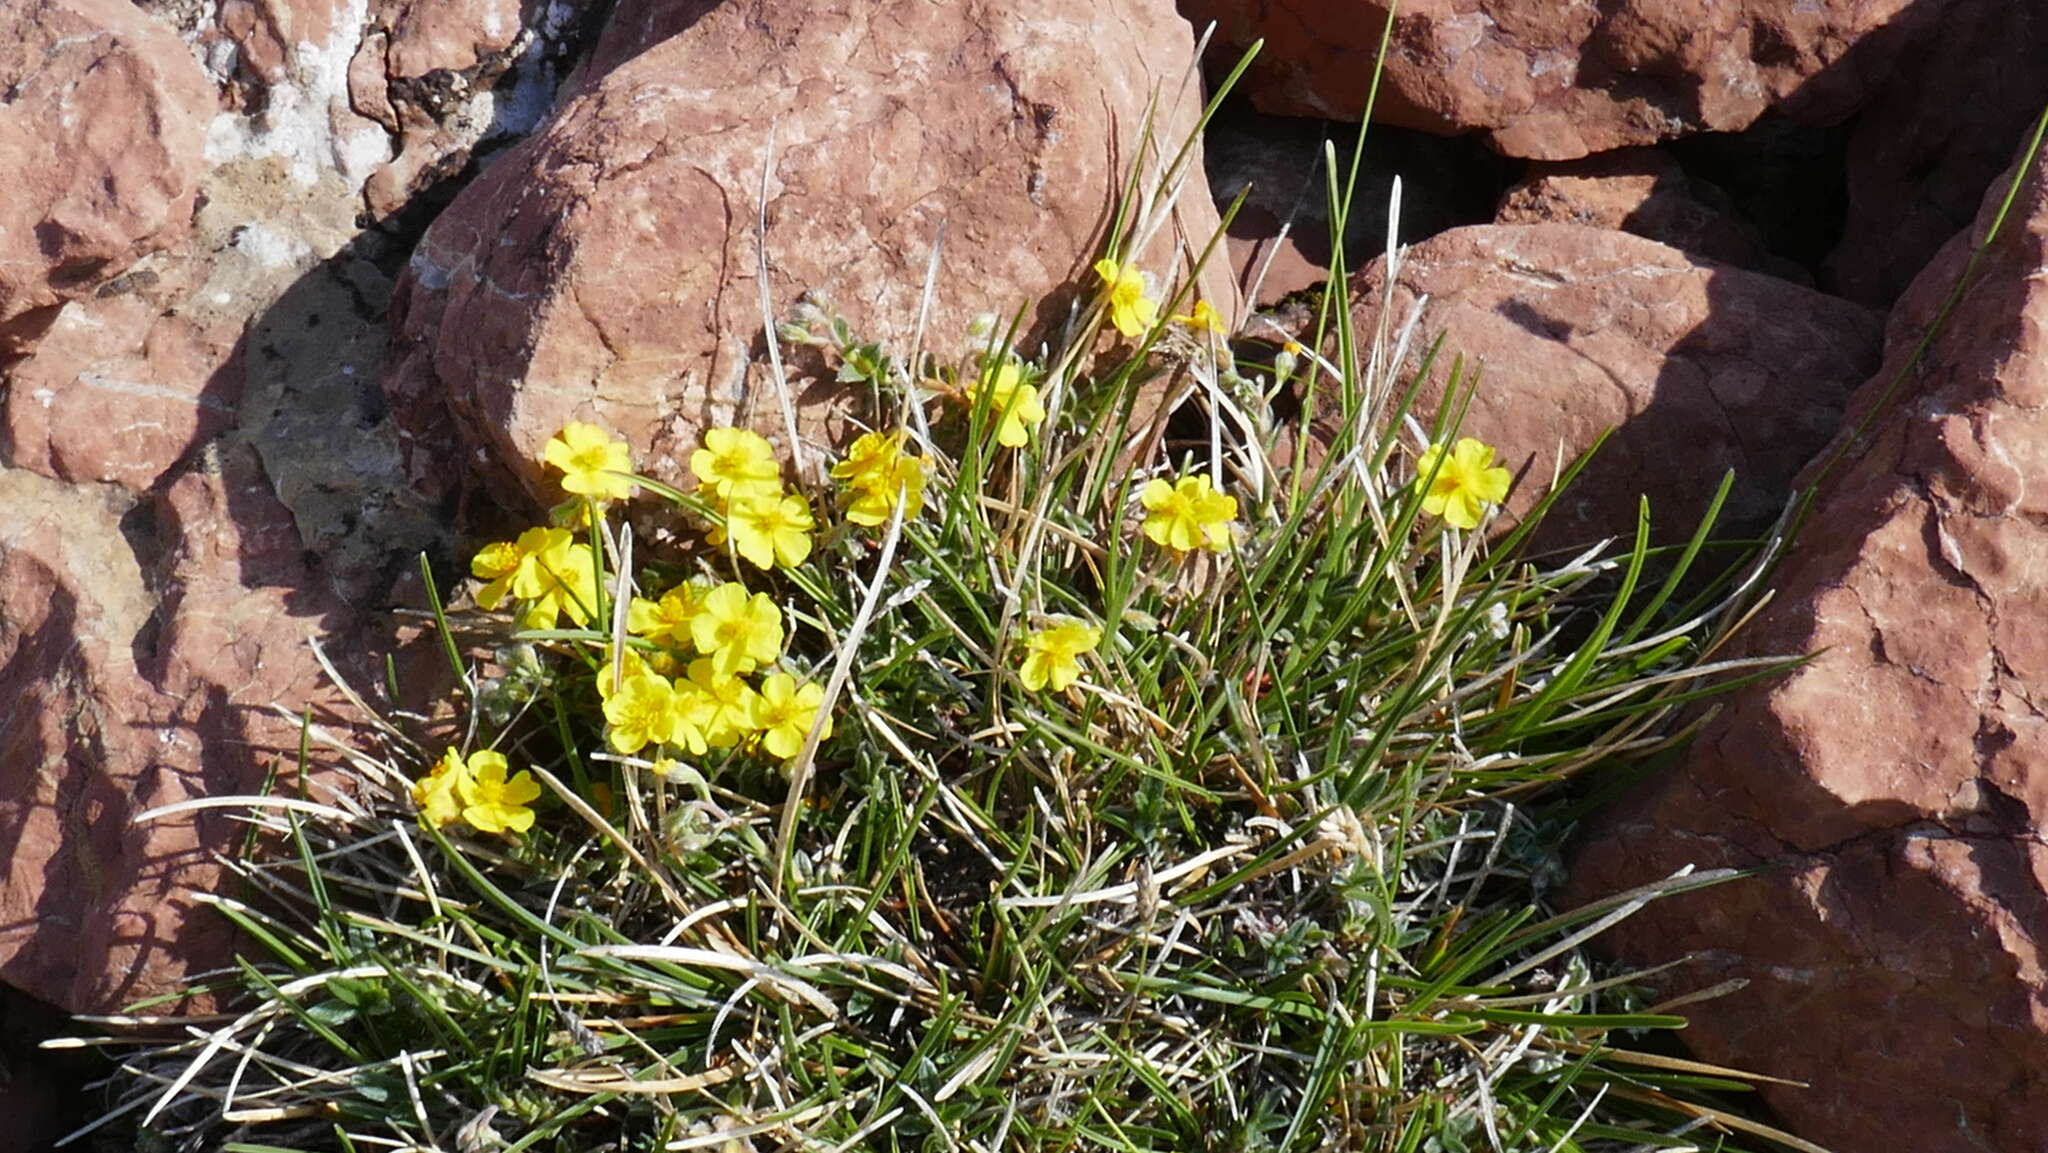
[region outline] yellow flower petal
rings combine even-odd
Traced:
[[[1034,691],[1050,687],[1055,692],[1063,691],[1081,676],[1080,657],[1094,650],[1101,638],[1101,629],[1070,618],[1059,618],[1058,622],[1029,636],[1026,641],[1026,656],[1020,669],[1020,678],[1027,689]]]
[[[779,657],[785,635],[780,610],[766,593],[750,593],[738,582],[727,582],[705,595],[700,613],[691,622],[692,641],[697,651],[710,659],[713,671],[720,677],[743,675]]]
[[[1029,430],[1043,422],[1046,414],[1035,386],[1024,382],[1022,366],[1012,360],[984,371],[977,383],[968,385],[967,398],[970,404],[978,404],[981,391],[989,392],[989,411],[999,420],[997,442],[1006,447],[1019,448],[1029,443]]]
[[[628,478],[619,474],[632,472],[631,448],[623,441],[615,440],[598,426],[583,422],[572,422],[547,443],[544,450],[544,462],[564,472],[561,484],[564,491],[601,500],[626,499],[634,493],[634,486]]]
[[[1440,517],[1450,526],[1466,531],[1478,527],[1486,507],[1505,500],[1513,479],[1509,470],[1493,465],[1494,449],[1475,438],[1463,437],[1447,451],[1442,444],[1432,444],[1417,459],[1417,484],[1427,483],[1422,502],[1424,513]]]
[[[1156,322],[1158,304],[1147,296],[1142,272],[1134,265],[1121,265],[1107,258],[1097,261],[1093,269],[1103,281],[1112,324],[1127,338],[1139,337]]]
[[[776,497],[744,497],[734,500],[727,515],[726,534],[740,555],[758,567],[768,569],[779,563],[787,567],[801,564],[811,551],[810,531],[815,525],[808,505],[801,497],[787,495]]]
[[[817,720],[823,699],[823,688],[813,683],[800,683],[787,673],[774,673],[762,680],[753,708],[753,727],[759,732],[762,745],[771,755],[784,759],[795,757],[801,750]],[[828,715],[821,728],[821,739],[831,733],[831,721]]]
[[[691,468],[702,489],[714,500],[725,504],[741,496],[757,496],[781,492],[780,465],[772,446],[765,438],[749,430],[729,427],[708,429],[704,434],[705,447],[692,453]]]
[[[1179,478],[1172,483],[1156,478],[1145,485],[1140,494],[1141,503],[1148,513],[1140,528],[1149,539],[1176,552],[1185,553],[1200,548],[1227,549],[1231,538],[1229,526],[1237,514],[1236,498],[1215,491],[1211,477],[1197,474]]]

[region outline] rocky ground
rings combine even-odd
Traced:
[[[775,308],[818,290],[875,338],[908,339],[931,250],[944,242],[932,341],[957,341],[969,317],[1045,299],[1026,328],[1054,325],[1083,275],[1152,101],[1169,137],[1196,122],[1196,29],[1217,20],[1209,76],[1255,37],[1266,44],[1145,263],[1162,275],[1218,225],[1217,204],[1252,189],[1203,295],[1275,336],[1291,323],[1287,297],[1328,278],[1322,140],[1347,159],[1387,9],[1353,0],[862,0],[11,0],[0,17],[0,419],[0,953],[9,1037],[176,989],[235,945],[185,894],[212,886],[235,826],[206,817],[130,825],[145,808],[253,787],[298,737],[272,703],[333,709],[306,637],[369,686],[383,650],[413,651],[389,610],[418,603],[415,555],[449,559],[495,504],[521,500],[541,441],[568,418],[603,420],[662,468],[709,423],[752,422],[780,438],[762,367],[760,230]],[[1667,979],[1673,992],[1741,981],[1685,1034],[1698,1056],[1810,1083],[1765,1094],[1783,1124],[1834,1149],[2036,1150],[2048,1143],[2048,857],[2037,831],[2048,807],[2047,305],[2048,183],[2034,172],[1932,347],[1914,354],[1987,232],[2048,86],[2048,16],[1995,0],[1738,0],[1704,3],[1417,0],[1396,21],[1347,246],[1362,318],[1427,299],[1423,322],[1486,372],[1468,428],[1503,447],[1531,504],[1555,460],[1618,426],[1604,457],[1545,532],[1559,546],[1627,529],[1642,491],[1674,532],[1733,467],[1735,522],[1755,528],[1838,451],[1774,602],[1745,642],[1755,651],[1824,651],[1793,677],[1734,695],[1685,760],[1595,823],[1577,852],[1571,892],[1593,896],[1694,863],[1771,866],[1763,877],[1654,907],[1610,942],[1630,962],[1693,959]],[[0,1099],[40,1148],[30,1105],[49,1070],[0,1048]],[[836,437],[835,388],[817,379],[800,391],[800,437]],[[1385,190],[1403,177],[1405,262],[1390,279],[1382,263]],[[1844,439],[1847,421],[1881,408],[1867,444]]]

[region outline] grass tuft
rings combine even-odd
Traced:
[[[559,509],[594,568],[539,620],[515,585],[517,616],[431,602],[454,668],[457,762],[494,750],[535,786],[530,830],[500,834],[427,818],[414,794],[451,742],[411,714],[379,718],[376,747],[352,747],[307,720],[297,795],[202,799],[239,810],[257,847],[231,862],[242,891],[208,898],[258,952],[203,983],[233,1008],[212,1018],[119,1018],[176,1035],[124,1043],[111,1122],[137,1123],[146,1148],[254,1150],[1385,1150],[1390,1151],[1811,1148],[1713,1105],[1754,1079],[1642,1046],[1683,1019],[1642,1007],[1630,974],[1600,974],[1581,952],[1587,938],[1652,900],[1727,877],[1688,873],[1568,914],[1547,907],[1562,831],[1557,786],[1666,755],[1685,735],[1681,711],[1713,690],[1784,666],[1717,655],[1755,600],[1759,566],[1702,575],[1713,514],[1682,547],[1651,548],[1645,509],[1632,542],[1562,559],[1524,555],[1527,527],[1456,529],[1424,506],[1461,412],[1476,375],[1433,345],[1413,359],[1414,316],[1357,327],[1338,273],[1315,340],[1270,365],[1239,362],[1226,335],[1174,318],[1194,300],[1185,281],[1129,341],[1109,292],[1035,352],[988,324],[959,362],[866,342],[817,300],[770,324],[772,346],[813,344],[930,470],[913,516],[909,481],[893,482],[884,524],[853,524],[844,487],[805,467],[791,491],[818,517],[805,559],[764,570],[738,560],[749,512],[637,476],[640,499]],[[692,652],[634,631],[628,606],[689,582],[738,581],[774,600],[789,636],[754,688],[779,672],[820,695],[787,755],[769,724],[691,755],[683,738],[622,751],[596,687],[624,691],[628,653],[680,675]],[[1235,499],[1224,549],[1180,553],[1147,539],[1146,481],[1197,475]],[[1189,154],[1141,163],[1105,254],[1128,265],[1169,213]],[[1031,687],[1027,660],[1063,622],[1095,633],[1067,688]],[[1281,391],[1340,418],[1313,450],[1272,415]],[[1018,402],[995,385],[1007,365],[1044,405],[1021,448],[1002,443]],[[491,660],[474,667],[454,636],[499,635]],[[1410,410],[1435,396],[1433,428]]]

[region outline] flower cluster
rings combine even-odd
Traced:
[[[632,639],[597,675],[611,748],[629,756],[651,747],[697,756],[747,743],[783,760],[796,756],[817,720],[823,697],[822,688],[781,671],[769,672],[754,686],[745,680],[781,659],[786,634],[781,611],[767,593],[749,591],[739,582],[727,582],[707,589],[687,582],[669,590],[658,599],[635,598],[628,609],[627,628]],[[829,715],[821,726],[823,736],[832,731]]]
[[[478,605],[489,612],[508,607],[523,630],[554,630],[564,619],[583,633],[555,638],[586,654],[609,748],[623,755],[703,756],[713,749],[755,750],[783,760],[797,756],[815,724],[829,736],[830,717],[820,723],[823,689],[781,668],[788,631],[774,597],[738,582],[682,581],[655,597],[633,596],[625,607],[625,643],[615,648],[603,634],[602,593],[609,585],[598,546],[609,505],[635,496],[645,482],[634,473],[629,445],[579,421],[548,442],[544,455],[570,499],[554,513],[555,525],[530,528],[511,541],[488,544],[471,559]],[[807,499],[784,489],[779,461],[767,440],[745,429],[713,428],[689,461],[701,506],[712,514],[707,539],[759,569],[800,566],[810,556],[815,525]],[[411,788],[423,820],[439,828],[459,820],[486,832],[524,832],[532,826],[539,787],[525,770],[510,778],[505,757],[485,750],[464,758],[452,750]],[[901,497],[912,516],[922,505],[924,462],[905,453],[899,436],[870,438],[841,468],[852,498],[846,516],[852,523],[881,523]]]
[[[872,528],[887,523],[901,499],[906,520],[914,518],[922,511],[929,461],[905,452],[906,434],[899,432],[868,432],[853,442],[844,460],[831,469],[832,478],[843,483],[848,498],[844,517],[851,523]]]
[[[514,541],[490,544],[477,553],[471,563],[472,575],[487,582],[477,595],[478,605],[494,612],[509,596],[521,603],[517,616],[522,628],[543,630],[554,628],[565,613],[577,627],[588,624],[598,602],[596,561],[589,544],[577,540],[568,529],[539,527],[527,530]]]
[[[711,544],[729,544],[738,555],[760,569],[799,565],[810,555],[815,524],[808,501],[783,489],[779,463],[769,442],[757,433],[737,428],[714,428],[706,431],[704,447],[694,452],[689,463],[703,493],[724,520],[710,535]]]
[[[898,428],[866,432],[830,470],[837,500],[819,500],[785,483],[781,461],[768,439],[743,427],[710,428],[686,462],[697,487],[686,494],[637,474],[629,446],[592,423],[572,422],[547,443],[543,456],[568,498],[545,524],[479,550],[470,563],[483,610],[507,609],[539,650],[576,658],[590,677],[589,701],[611,753],[664,773],[683,759],[748,753],[788,761],[817,733],[832,734],[823,686],[807,681],[787,656],[793,625],[773,590],[750,587],[755,569],[782,587],[811,588],[820,575],[812,558],[822,547],[843,548],[849,528],[871,529],[922,515],[935,465],[927,443]],[[937,387],[986,415],[997,445],[1029,448],[1050,416],[1040,389],[1046,370],[1008,349],[988,349],[955,369],[925,359],[911,366],[892,360],[878,345],[856,343],[844,322],[813,303],[776,329],[779,338],[837,347],[841,382],[881,389]],[[423,819],[438,827],[461,821],[486,832],[525,832],[540,787],[490,750],[463,757],[452,751],[412,788]],[[1135,492],[1135,531],[1177,562],[1196,552],[1229,553],[1238,537],[1239,502],[1207,471],[1148,478]],[[645,489],[701,516],[704,540],[724,555],[666,558],[647,571],[606,575],[606,566],[627,552],[610,532],[610,506],[636,498]],[[1418,463],[1424,508],[1456,528],[1471,528],[1506,493],[1506,471],[1492,466],[1492,450],[1470,438],[1430,448]],[[1021,635],[1014,680],[1029,692],[1065,693],[1083,680],[1106,633],[1082,616],[1051,616]],[[1095,264],[1102,321],[1126,338],[1158,339],[1164,312],[1148,276],[1134,264],[1105,259]],[[1185,315],[1173,315],[1165,348],[1200,357],[1229,385],[1231,324],[1209,300],[1196,300]],[[837,511],[833,531],[821,535],[820,508]],[[617,586],[626,604],[609,608],[608,591]],[[986,338],[994,328],[990,317],[971,337]],[[1290,341],[1287,356],[1307,355]]]
[[[540,796],[541,788],[524,769],[508,779],[509,762],[501,753],[482,749],[465,757],[451,747],[426,775],[413,783],[411,794],[425,821],[439,829],[459,820],[484,833],[526,832],[533,824],[536,816],[529,805]]]

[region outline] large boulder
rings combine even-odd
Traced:
[[[69,485],[17,469],[0,470],[0,695],[10,703],[0,719],[0,831],[10,850],[0,888],[0,980],[71,1011],[106,1011],[180,987],[190,972],[225,964],[229,938],[216,915],[196,907],[189,892],[217,888],[219,871],[209,854],[233,846],[238,828],[223,816],[190,816],[134,827],[130,818],[151,807],[195,797],[252,791],[272,764],[293,759],[297,727],[269,711],[275,701],[292,707],[330,700],[304,647],[309,632],[344,620],[333,602],[308,606],[302,547],[289,514],[269,496],[253,453],[241,449],[220,461],[218,470],[195,469],[155,497],[139,499],[115,487]]]
[[[1617,430],[1548,517],[1537,538],[1541,547],[1569,547],[1632,531],[1641,494],[1665,535],[1689,533],[1724,470],[1737,472],[1725,527],[1757,527],[1779,512],[1797,470],[1836,433],[1847,396],[1877,363],[1881,317],[1870,310],[1767,275],[1701,260],[1656,242],[1621,232],[1567,224],[1479,225],[1451,230],[1408,249],[1389,292],[1383,256],[1356,276],[1353,291],[1360,324],[1373,324],[1383,308],[1397,327],[1426,295],[1413,355],[1441,334],[1445,339],[1439,376],[1455,355],[1481,376],[1461,431],[1493,444],[1518,478],[1507,512],[1519,516],[1546,494],[1548,478],[1610,429]]]
[[[1652,780],[1588,831],[1573,863],[1573,896],[1591,897],[1690,865],[1759,868],[1759,875],[1654,905],[1605,936],[1606,947],[1633,964],[1691,960],[1659,981],[1673,993],[1740,980],[1740,991],[1692,1008],[1686,1042],[1701,1057],[1811,1084],[1764,1087],[1773,1110],[1803,1136],[1837,1149],[2041,1150],[2048,1137],[2048,851],[2038,833],[2048,816],[2048,628],[2048,352],[2048,179],[2034,171],[1995,241],[1984,242],[2007,186],[1995,181],[1974,227],[1953,239],[1899,302],[1890,319],[1885,363],[1851,404],[1872,420],[1867,440],[1843,441],[1835,468],[1819,469],[1812,513],[1777,577],[1777,597],[1747,632],[1748,652],[1815,655],[1790,675],[1733,694],[1676,770]],[[1980,244],[1973,280],[1923,353],[1921,345]]]
[[[1128,168],[1144,159],[1138,141],[1152,100],[1160,99],[1157,134],[1170,150],[1193,128],[1200,92],[1189,80],[1193,36],[1166,0],[1057,0],[1023,7],[986,0],[941,5],[905,0],[831,8],[793,0],[738,5],[651,1],[622,4],[592,66],[549,124],[500,160],[437,219],[415,252],[402,293],[404,360],[386,384],[420,466],[432,472],[448,459],[476,460],[484,476],[543,491],[536,463],[544,441],[570,419],[594,419],[630,438],[659,475],[671,477],[704,426],[746,420],[779,437],[784,426],[765,362],[756,223],[766,185],[767,294],[778,317],[806,290],[826,297],[865,337],[906,344],[916,323],[928,260],[943,235],[945,247],[924,347],[950,357],[964,352],[971,318],[1054,297],[1026,326],[1034,340],[1065,315],[1065,302],[1094,288],[1088,268]],[[1167,280],[1218,226],[1196,154],[1171,227],[1145,252],[1145,268]],[[792,385],[804,440],[825,438],[838,388],[808,377]],[[1228,279],[1219,268],[1210,293],[1228,310]]]
[[[1619,147],[1654,144],[1692,131],[1740,131],[1773,107],[1819,122],[1837,121],[1862,104],[1910,40],[1935,28],[1949,0],[1620,0],[1600,4],[1554,0],[1409,0],[1400,4],[1374,117],[1396,124],[1442,133],[1484,132],[1500,152],[1529,159],[1568,160]],[[1388,16],[1389,0],[1181,0],[1181,9],[1199,25],[1217,20],[1221,44],[1241,46],[1263,37],[1265,47],[1246,80],[1252,98],[1269,112],[1357,120],[1363,113]]]
[[[215,106],[205,75],[174,34],[124,0],[31,0],[0,6],[0,163],[10,175],[8,193],[0,199],[0,357],[18,354],[42,334],[63,302],[86,295],[147,253],[166,247],[184,234],[203,162],[205,131]]]
[[[134,813],[191,797],[247,791],[297,748],[298,729],[271,709],[337,705],[305,643],[319,634],[365,686],[382,682],[374,666],[395,644],[387,610],[415,596],[405,580],[420,549],[443,551],[453,526],[405,477],[382,394],[389,296],[409,238],[364,224],[379,175],[390,171],[393,131],[352,108],[350,62],[372,61],[404,148],[477,145],[539,118],[570,45],[554,37],[571,5],[351,3],[346,0],[233,0],[222,4],[108,5],[147,33],[79,35],[77,52],[102,51],[104,72],[71,68],[77,93],[106,100],[106,132],[163,104],[109,96],[104,83],[164,71],[191,79],[206,113],[190,126],[192,176],[162,239],[88,274],[40,315],[37,338],[0,362],[0,718],[0,979],[68,1011],[100,1011],[181,988],[193,972],[223,963],[232,944],[221,917],[193,907],[188,894],[219,884],[213,854],[232,850],[243,828],[217,814],[129,826]],[[36,162],[0,220],[60,218],[72,189]],[[20,87],[37,98],[0,108],[0,121],[41,108],[52,80],[34,73]],[[73,167],[89,175],[107,145],[94,136]],[[45,2],[10,8],[5,20],[66,7]],[[151,136],[135,136],[133,164],[146,163]],[[148,61],[129,60],[129,42],[148,43]],[[162,138],[183,122],[159,108]]]

